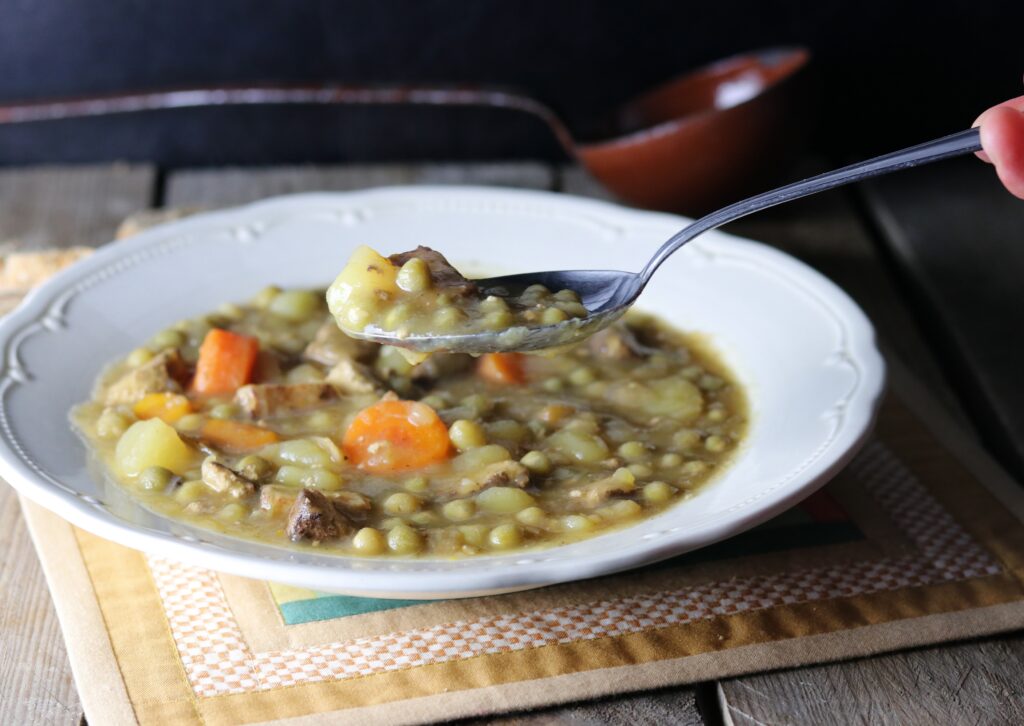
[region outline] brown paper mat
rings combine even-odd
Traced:
[[[26,502],[25,513],[57,607],[87,717],[92,723],[217,724],[246,723],[411,723],[514,710],[615,693],[828,661],[1016,629],[1024,626],[1024,495],[907,376],[897,371],[874,437],[849,467],[822,491],[769,524],[719,544],[652,567],[597,580],[490,598],[390,605],[252,582],[150,557],[97,538]]]

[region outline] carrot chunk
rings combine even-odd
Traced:
[[[217,419],[207,419],[199,430],[199,436],[203,441],[229,453],[243,453],[255,450],[280,440],[277,432],[261,427],[229,420]]]
[[[480,357],[477,366],[477,372],[480,377],[489,382],[502,385],[523,384],[526,380],[524,360],[525,356],[520,353],[489,353]]]
[[[419,402],[398,400],[383,400],[362,410],[351,423],[343,438],[343,450],[348,460],[364,470],[375,473],[385,473],[422,468],[444,460],[449,456],[451,448],[447,427],[430,406]]]
[[[200,348],[192,389],[198,395],[206,396],[232,393],[250,381],[259,350],[258,339],[220,329],[212,329],[207,334]]]
[[[159,418],[167,423],[173,423],[192,411],[191,403],[184,395],[168,392],[157,392],[146,395],[134,405],[133,411],[139,419]]]

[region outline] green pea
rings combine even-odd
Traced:
[[[214,406],[209,412],[209,416],[216,419],[232,419],[238,412],[238,408],[232,404],[226,403]]]
[[[521,531],[517,525],[509,523],[499,525],[491,530],[488,537],[490,544],[497,549],[507,549],[518,546],[522,541],[522,536]]]
[[[553,325],[564,321],[568,319],[569,315],[565,312],[557,308],[553,307],[544,310],[541,316],[541,322],[546,325]]]
[[[158,466],[152,466],[145,469],[139,474],[137,482],[142,489],[149,491],[157,491],[166,489],[176,477],[174,473],[164,467]]]
[[[406,262],[397,273],[396,281],[399,288],[408,292],[420,292],[430,289],[432,285],[432,279],[428,264],[422,259],[414,257]]]
[[[642,490],[642,494],[645,500],[652,504],[663,504],[669,501],[674,493],[674,489],[669,485],[662,481],[655,481],[644,486]]]
[[[387,539],[389,549],[396,554],[412,554],[420,550],[422,546],[422,537],[417,531],[405,524],[401,524],[394,527],[388,532]]]
[[[354,549],[360,554],[367,555],[377,555],[382,553],[388,548],[388,542],[386,537],[378,530],[371,527],[364,527],[357,532],[353,538],[352,544]]]
[[[279,293],[271,299],[267,307],[270,312],[280,317],[293,322],[300,322],[306,320],[320,309],[320,296],[310,291],[298,290],[292,290]]]
[[[466,451],[473,448],[484,446],[487,442],[487,438],[483,428],[480,424],[471,420],[461,419],[454,422],[449,429],[449,436],[452,443],[459,451]]]
[[[419,511],[422,505],[421,501],[412,494],[405,492],[397,492],[388,496],[382,504],[382,508],[385,513],[393,515],[407,515]]]
[[[634,462],[638,462],[647,458],[648,454],[648,447],[640,441],[629,441],[618,447],[617,452],[621,457],[627,461]]]
[[[465,521],[473,517],[476,511],[475,503],[471,500],[465,499],[456,499],[443,505],[442,510],[442,514],[448,519],[455,522],[460,522]]]
[[[137,348],[130,353],[125,360],[126,364],[133,368],[138,367],[151,360],[154,356],[153,352],[146,348]]]
[[[531,472],[542,475],[550,473],[552,466],[551,462],[548,456],[540,451],[529,451],[520,459],[520,463]]]
[[[705,441],[705,448],[709,451],[715,453],[720,453],[725,451],[729,447],[729,442],[727,438],[719,435],[710,435]]]
[[[158,350],[169,348],[175,348],[183,345],[186,339],[183,333],[172,329],[161,331],[161,332],[154,336],[151,342],[152,347]]]

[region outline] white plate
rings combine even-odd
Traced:
[[[86,399],[102,366],[179,319],[200,315],[227,301],[245,300],[265,285],[321,286],[329,283],[356,245],[366,243],[388,254],[422,244],[440,249],[463,269],[509,272],[580,267],[637,270],[661,241],[686,223],[683,218],[624,209],[610,204],[548,193],[457,187],[420,187],[286,197],[173,223],[108,246],[47,282],[0,324],[3,365],[0,380],[0,474],[26,496],[88,531],[140,550],[243,576],[350,594],[410,598],[457,597],[522,589],[595,576],[649,563],[721,540],[777,515],[822,485],[852,456],[870,429],[883,386],[884,368],[869,320],[841,290],[805,265],[767,246],[710,232],[668,260],[643,295],[639,305],[685,330],[704,332],[748,389],[752,413],[748,436],[731,467],[691,499],[634,526],[564,547],[455,561],[427,559],[360,559],[297,551],[225,537],[153,515],[87,472],[85,450],[68,425],[68,409]]]

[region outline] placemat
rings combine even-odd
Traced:
[[[87,719],[95,724],[378,723],[417,723],[516,710],[584,698],[840,659],[1024,627],[1024,495],[907,375],[896,370],[874,436],[851,464],[824,489],[769,523],[727,541],[651,567],[595,580],[494,597],[428,602],[348,598],[224,575],[132,551],[89,534],[25,501],[26,518],[52,592]]]

